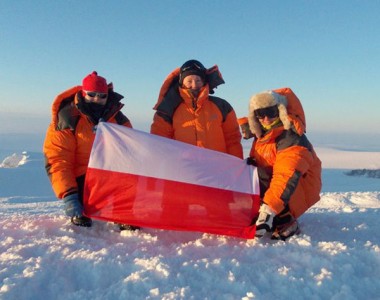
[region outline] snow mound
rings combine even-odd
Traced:
[[[15,153],[10,156],[6,157],[0,165],[0,168],[16,168],[26,163],[29,157],[25,151],[21,153],[23,154],[17,154]]]
[[[272,240],[268,237],[248,240],[194,232],[169,231],[145,228],[138,232],[118,231],[113,223],[94,220],[93,228],[72,227],[69,219],[64,214],[62,201],[56,201],[54,197],[24,196],[0,197],[0,299],[103,299],[107,300],[130,299],[216,299],[220,300],[241,299],[301,299],[333,299],[338,300],[379,299],[380,273],[380,249],[378,229],[378,220],[380,204],[380,191],[374,192],[322,193],[320,201],[299,219],[301,233],[285,242]]]

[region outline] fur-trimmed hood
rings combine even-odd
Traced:
[[[288,106],[287,98],[275,92],[269,90],[253,95],[250,100],[249,107],[249,111],[248,120],[250,129],[252,133],[256,135],[259,139],[263,134],[263,130],[261,125],[254,113],[255,110],[269,107],[277,105],[279,112],[279,117],[285,128],[287,130],[291,128],[291,123],[289,120],[287,110],[287,104]]]

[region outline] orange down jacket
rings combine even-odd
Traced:
[[[263,137],[254,140],[250,153],[250,157],[254,158],[257,164],[260,181],[260,192],[263,202],[272,208],[276,213],[280,213],[288,203],[292,215],[297,218],[320,199],[321,184],[321,162],[317,156],[311,144],[308,140],[305,135],[300,135],[291,130],[284,130],[283,125],[272,129],[266,133]]]
[[[58,198],[63,198],[67,195],[74,193],[81,193],[82,186],[88,163],[93,142],[95,137],[94,122],[78,108],[78,97],[81,97],[81,87],[77,86],[70,89],[57,96],[52,106],[52,121],[47,130],[43,148],[45,159],[45,167],[52,185],[53,190]],[[121,124],[128,127],[132,127],[131,123],[125,115],[120,111],[123,105],[120,101],[123,97],[109,89],[109,96],[107,101],[108,113],[104,116],[104,121]]]
[[[243,152],[241,142],[241,135],[239,126],[236,115],[231,105],[226,101],[217,97],[209,96],[209,83],[202,88],[196,101],[188,90],[182,88],[177,85],[179,68],[171,73],[165,81],[161,89],[158,102],[154,108],[158,111],[155,113],[151,127],[151,133],[201,147],[230,154],[243,159]]]

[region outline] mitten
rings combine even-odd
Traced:
[[[256,232],[255,236],[257,237],[261,237],[267,232],[268,232],[272,231],[273,227],[273,222],[275,214],[275,213],[269,206],[264,203],[260,206],[259,215],[259,216],[256,222]]]
[[[65,212],[67,216],[73,217],[76,216],[82,216],[83,211],[83,207],[79,200],[79,197],[77,193],[66,196],[66,197],[63,198]]]

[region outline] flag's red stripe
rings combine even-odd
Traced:
[[[89,217],[121,223],[164,229],[197,231],[234,236],[251,239],[254,235],[255,227],[250,225],[257,214],[259,203],[259,195],[252,195],[212,188],[148,177],[90,168],[86,174],[85,197],[85,212]],[[91,187],[90,191],[87,187]]]

